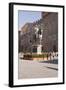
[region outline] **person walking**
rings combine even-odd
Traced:
[[[51,52],[50,54],[50,61],[51,59]]]

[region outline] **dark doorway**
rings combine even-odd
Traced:
[[[37,46],[34,46],[33,48],[33,52],[36,53],[37,51]]]

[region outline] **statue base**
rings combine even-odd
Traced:
[[[37,54],[42,54],[42,45],[38,45],[37,48]]]

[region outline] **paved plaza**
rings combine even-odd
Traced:
[[[58,75],[58,60],[50,61],[52,60],[46,61],[39,61],[29,60],[25,60],[19,59],[18,72],[18,77],[19,79],[23,79],[36,78],[47,78],[52,77],[50,78],[54,77],[57,77]]]

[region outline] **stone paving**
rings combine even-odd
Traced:
[[[49,61],[41,61],[29,60],[25,60],[19,59],[18,72],[18,78],[21,79],[25,79],[32,78],[30,79],[35,78],[51,78],[49,77],[53,78],[51,77],[57,77],[58,75],[58,63],[53,63],[55,62],[58,62],[58,60],[56,60],[53,62],[53,61],[49,62],[51,61],[47,62]]]

